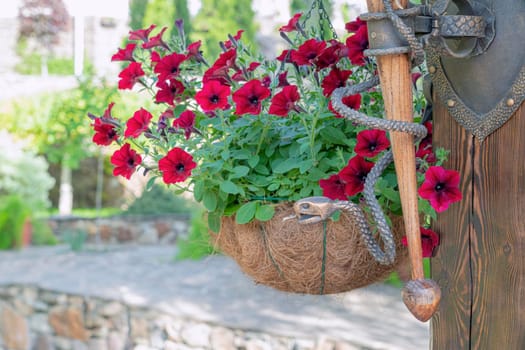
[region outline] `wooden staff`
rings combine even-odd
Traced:
[[[431,318],[438,306],[441,294],[439,287],[435,282],[424,278],[418,205],[414,139],[412,135],[401,132],[391,132],[390,136],[400,195],[408,246],[411,268],[411,280],[405,286],[402,292],[403,300],[410,312],[419,320],[424,322]],[[377,56],[377,64],[387,119],[394,119],[402,121],[413,122],[411,66],[408,54],[394,54],[392,55]],[[368,12],[380,12],[384,11],[382,0],[367,0]],[[407,0],[394,1],[396,5],[407,7]]]

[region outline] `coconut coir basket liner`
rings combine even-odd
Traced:
[[[242,225],[236,224],[234,217],[223,217],[220,233],[212,234],[212,242],[236,261],[243,271],[256,282],[287,292],[314,294],[328,294],[344,292],[365,286],[384,279],[407,259],[407,249],[400,243],[403,233],[402,217],[392,217],[392,229],[396,242],[396,259],[393,265],[382,265],[375,261],[368,251],[352,217],[343,211],[337,223],[329,219],[326,223],[308,224],[299,224],[295,219],[283,221],[283,218],[293,214],[292,206],[283,204],[277,207],[275,217],[267,222],[253,222]]]

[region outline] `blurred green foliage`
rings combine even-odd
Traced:
[[[30,209],[25,204],[21,196],[14,195],[0,197],[0,249],[6,249],[21,248],[23,241],[23,230],[24,224],[30,213]]]
[[[210,237],[206,220],[202,211],[195,211],[192,216],[189,235],[186,238],[177,240],[177,253],[175,259],[178,260],[186,260],[184,259],[198,260],[204,257],[217,252],[212,245],[210,241]]]
[[[42,56],[37,53],[31,53],[21,57],[21,61],[15,65],[15,71],[21,74],[28,75],[41,75],[42,60]],[[51,57],[47,59],[48,73],[51,75],[73,75],[74,71],[74,64],[73,59],[67,58]]]
[[[149,215],[172,214],[189,214],[191,211],[191,205],[189,201],[175,194],[165,187],[157,184],[155,184],[148,190],[143,191],[142,195],[133,201],[126,211],[123,212],[123,215]]]
[[[177,29],[174,24],[176,20],[181,19],[184,21],[184,30],[187,35],[192,31],[192,22],[189,11],[187,1],[185,0],[152,0],[148,2],[142,22],[142,27],[147,27],[152,24],[156,24],[159,30],[164,27],[168,27],[170,31],[169,33],[170,37],[178,35]],[[163,37],[167,39],[167,36]]]
[[[142,29],[144,21],[143,21],[146,10],[148,4],[148,0],[129,0],[129,25],[131,30],[135,30]]]
[[[47,220],[43,218],[35,219],[31,220],[32,228],[32,245],[55,245],[58,243],[58,239],[56,238],[47,222]]]

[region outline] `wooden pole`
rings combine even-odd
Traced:
[[[399,189],[410,258],[412,280],[408,282],[402,292],[404,302],[418,320],[427,321],[433,314],[437,308],[440,297],[440,290],[436,283],[430,280],[425,280],[422,259],[421,239],[418,206],[416,169],[414,140],[412,135],[401,132],[391,132],[391,141]],[[411,68],[410,59],[407,54],[394,54],[377,57],[378,70],[385,107],[386,118],[409,122],[413,122]],[[367,0],[368,10],[372,12],[380,12],[384,11],[382,0]],[[394,2],[403,7],[407,6],[408,0],[402,0]]]

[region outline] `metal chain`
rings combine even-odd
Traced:
[[[321,39],[325,41],[325,34],[323,24],[323,20],[327,24],[331,31],[331,33],[334,39],[338,38],[337,34],[324,5],[322,0],[312,0],[312,4],[306,13],[303,22],[303,26],[307,25],[306,24],[311,18],[313,12],[317,7],[318,18],[319,16],[319,21],[318,25],[319,25]]]

